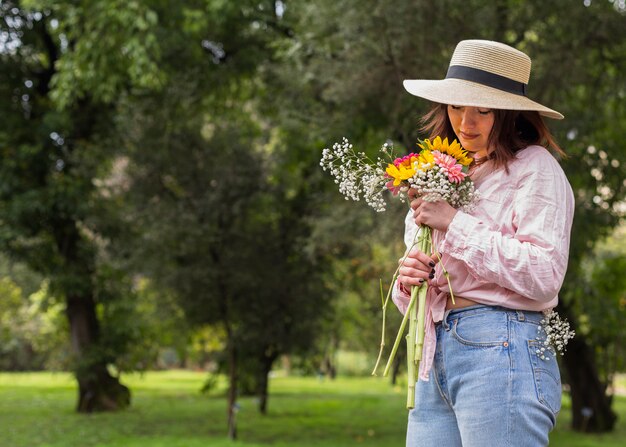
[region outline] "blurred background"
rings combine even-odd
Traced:
[[[561,162],[575,191],[576,207],[568,274],[561,292],[560,313],[568,318],[577,335],[560,361],[564,391],[563,406],[550,443],[559,446],[623,445],[626,440],[626,274],[626,228],[624,224],[626,180],[626,8],[625,0],[351,0],[21,0],[0,0],[0,423],[1,446],[193,446],[200,445],[291,446],[404,445],[404,357],[401,349],[390,377],[370,377],[381,341],[380,279],[386,289],[404,248],[402,239],[405,205],[398,203],[379,215],[362,203],[347,203],[319,164],[322,149],[347,136],[358,149],[375,156],[382,143],[390,140],[400,153],[415,150],[419,118],[430,105],[404,92],[401,83],[404,78],[443,79],[455,44],[465,38],[500,40],[527,52],[534,62],[528,96],[562,112],[567,119],[548,123],[569,157]],[[386,342],[389,347],[401,320],[392,304],[387,311]]]

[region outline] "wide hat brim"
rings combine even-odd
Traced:
[[[544,116],[556,119],[563,119],[564,115],[532,100],[525,96],[515,94],[463,79],[447,78],[442,80],[404,80],[403,85],[410,94],[438,103],[461,106],[480,107],[498,109],[528,111],[535,111]]]

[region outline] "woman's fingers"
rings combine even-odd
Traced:
[[[398,275],[398,276],[397,280],[406,287],[411,286],[418,286],[422,284],[429,279],[426,277],[419,277],[413,274],[409,274],[411,275]],[[421,272],[416,270],[415,272]]]
[[[408,266],[417,268],[421,268],[424,270],[429,270],[434,267],[438,261],[436,255],[429,256],[417,249],[413,249],[406,257],[400,258],[399,263],[403,263]]]
[[[400,267],[398,274],[398,280],[406,286],[413,285],[418,285],[434,277],[434,274],[432,270],[425,270],[404,265]]]
[[[424,224],[441,231],[446,231],[457,212],[458,211],[444,201],[440,201],[430,202],[416,199],[411,202],[411,206],[413,210],[413,218],[417,226]],[[415,205],[418,200],[420,200],[419,204]]]
[[[418,285],[430,279],[434,278],[435,271],[434,268],[437,262],[437,261],[422,252],[418,250],[412,250],[406,258],[402,258],[399,260],[400,266],[398,273],[398,280],[403,284],[407,286],[412,285]]]
[[[411,202],[411,207],[413,210],[413,217],[415,222],[418,226],[425,223],[425,218],[424,213],[426,206],[430,203],[418,198]]]
[[[421,198],[415,197],[410,197],[410,195],[409,194],[410,200],[411,198],[410,205],[413,210],[416,210],[422,202],[423,201]],[[410,189],[409,191],[411,191]]]

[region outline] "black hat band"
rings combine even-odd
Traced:
[[[509,78],[496,74],[479,69],[471,67],[454,65],[449,67],[446,77],[446,79],[452,78],[461,79],[474,82],[510,93],[522,96],[527,96],[527,84],[513,80]]]

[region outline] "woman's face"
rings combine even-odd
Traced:
[[[487,156],[491,151],[488,145],[489,136],[491,132],[494,122],[494,114],[491,109],[478,107],[448,105],[447,108],[448,117],[455,133],[459,139],[462,146],[476,158],[481,158]]]

